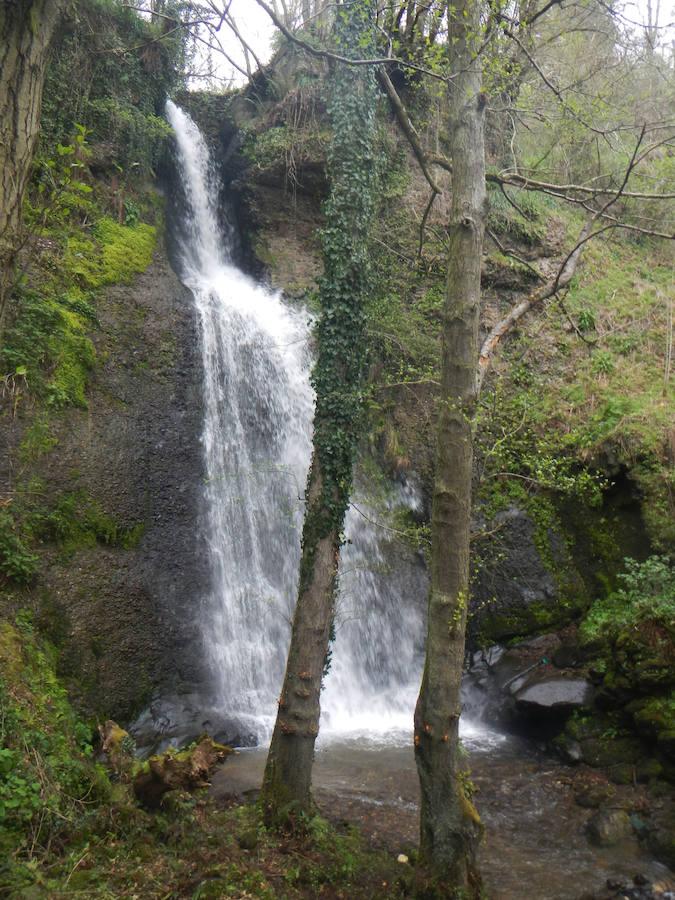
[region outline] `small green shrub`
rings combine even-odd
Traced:
[[[581,626],[581,634],[586,639],[611,638],[623,630],[646,620],[661,620],[668,628],[675,629],[675,567],[666,556],[653,556],[641,563],[627,557],[625,561],[626,570],[619,578],[620,588],[593,604]]]
[[[59,545],[66,557],[82,547],[92,547],[98,544],[120,547],[124,549],[134,549],[145,531],[142,522],[127,528],[120,524],[104,511],[99,503],[82,491],[77,492],[62,495],[49,511],[35,510],[30,517],[30,528],[37,538]]]
[[[109,796],[108,779],[92,762],[91,729],[76,717],[55,674],[55,655],[51,647],[38,643],[28,614],[19,614],[15,624],[0,621],[0,890],[9,873],[18,878],[16,868],[59,836],[67,834],[87,814],[87,810]]]
[[[85,323],[80,315],[72,309],[72,299],[68,296],[64,302],[33,290],[17,291],[15,318],[8,332],[5,346],[0,354],[0,365],[5,373],[20,371],[24,372],[28,391],[45,400],[48,405],[58,408],[68,405],[86,407],[85,391],[88,375],[95,362],[95,348],[85,332]]]
[[[25,536],[18,521],[9,510],[3,508],[0,512],[0,582],[5,579],[21,584],[29,583],[33,578],[37,569],[38,557],[29,550],[25,542]]]

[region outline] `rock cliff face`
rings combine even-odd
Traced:
[[[68,551],[45,544],[43,563],[33,593],[39,617],[48,633],[62,635],[61,666],[83,708],[127,721],[158,687],[198,681],[201,655],[198,628],[198,605],[206,577],[202,537],[199,532],[201,487],[203,476],[201,444],[201,365],[196,324],[191,299],[172,271],[163,248],[158,249],[151,267],[131,285],[111,288],[97,301],[100,327],[92,334],[99,361],[88,389],[87,409],[68,409],[49,422],[56,446],[37,463],[35,474],[43,481],[48,506],[67,496],[85,497],[132,536],[125,547],[92,542]],[[8,426],[7,442],[16,447],[21,437],[21,424],[17,420]]]

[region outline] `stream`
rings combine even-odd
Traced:
[[[578,900],[588,893],[602,890],[608,878],[630,881],[638,872],[655,884],[672,889],[672,877],[667,868],[643,853],[633,838],[611,848],[591,847],[583,831],[590,812],[575,805],[570,788],[571,770],[522,739],[485,734],[464,738],[478,805],[486,830],[480,854],[480,865],[489,900]],[[320,741],[313,772],[314,794],[320,810],[330,820],[358,825],[372,843],[397,856],[417,845],[419,789],[412,748],[382,741],[369,745],[360,740],[331,739]],[[265,750],[243,750],[228,760],[214,778],[211,793],[218,801],[252,799],[260,785],[266,756]]]

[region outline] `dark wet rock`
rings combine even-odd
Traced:
[[[472,592],[473,614],[469,628],[469,642],[476,644],[501,641],[562,626],[571,621],[588,602],[588,591],[571,555],[565,536],[552,526],[542,533],[529,513],[518,507],[512,506],[496,515],[489,527],[498,532],[499,552],[493,555],[487,554]]]
[[[675,796],[673,796],[672,786],[661,783],[650,787],[650,793],[653,799],[650,808],[650,814],[647,824],[646,845],[653,854],[675,872]]]
[[[632,835],[632,829],[629,816],[623,809],[600,810],[593,814],[586,826],[586,830],[589,841],[596,846],[605,847],[615,846]]]
[[[530,678],[515,694],[517,709],[529,711],[532,709],[538,712],[567,712],[576,707],[589,706],[592,701],[593,691],[592,687],[585,679],[565,677],[554,675]]]
[[[552,661],[555,666],[562,669],[571,668],[577,668],[583,665],[587,658],[582,647],[577,642],[564,642],[552,652]]]
[[[592,703],[593,686],[576,672],[554,668],[551,663],[552,654],[562,645],[558,634],[546,634],[519,643],[506,650],[497,646],[473,654],[465,690],[465,708],[470,712],[480,708],[485,718],[511,730],[529,733],[536,737],[547,737],[558,733],[573,710],[586,707]],[[577,761],[581,758],[579,748],[569,744],[566,749],[568,761]]]
[[[138,754],[143,757],[163,752],[170,747],[183,748],[205,734],[210,735],[217,743],[238,747],[248,747],[257,745],[256,733],[243,721],[232,719],[215,706],[212,699],[198,693],[175,695],[156,699],[149,705],[130,727],[130,732],[136,742]]]
[[[616,879],[608,879],[605,891],[586,895],[579,900],[675,900],[675,892],[662,884],[653,884],[638,885]]]
[[[97,303],[100,326],[91,333],[99,357],[87,391],[88,409],[69,408],[50,419],[50,429],[58,445],[38,461],[35,474],[44,482],[44,503],[49,508],[64,497],[88,497],[119,527],[138,530],[138,543],[128,549],[100,543],[76,548],[69,560],[45,544],[45,568],[40,574],[38,619],[48,634],[62,634],[59,666],[79,707],[100,717],[127,723],[159,686],[175,688],[176,682],[200,680],[203,655],[195,622],[198,598],[209,576],[197,526],[202,491],[201,402],[201,366],[196,321],[190,296],[171,269],[160,247],[150,268],[132,284],[109,287]],[[20,441],[20,434],[9,435],[6,442]],[[18,418],[11,428],[21,428]]]
[[[559,751],[564,761],[574,765],[580,763],[583,759],[583,749],[578,741],[571,739],[566,742],[560,747]]]

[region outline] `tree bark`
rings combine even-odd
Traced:
[[[318,540],[313,532],[323,504],[323,488],[320,461],[315,451],[310,471],[301,563],[301,583],[295,611],[286,671],[264,778],[262,797],[267,820],[274,823],[311,809],[311,777],[315,742],[319,730],[320,694],[334,611],[335,581],[337,574],[340,540],[338,530],[332,529]]]
[[[21,210],[38,134],[42,95],[49,45],[63,8],[64,0],[9,0],[0,6],[0,338],[2,334],[8,296],[12,284],[15,259],[20,238]]]
[[[421,788],[420,857],[423,871],[440,894],[463,890],[465,896],[479,897],[480,883],[476,865],[476,851],[482,830],[480,820],[467,794],[459,744],[460,690],[465,648],[465,633],[469,592],[469,556],[472,462],[472,434],[477,396],[476,381],[479,327],[481,262],[487,202],[485,180],[484,117],[485,98],[481,92],[480,58],[472,58],[480,39],[480,3],[464,0],[449,7],[449,47],[451,70],[449,93],[449,136],[453,173],[447,289],[443,320],[443,341],[438,438],[432,516],[432,556],[425,669],[415,714],[415,753]]]

